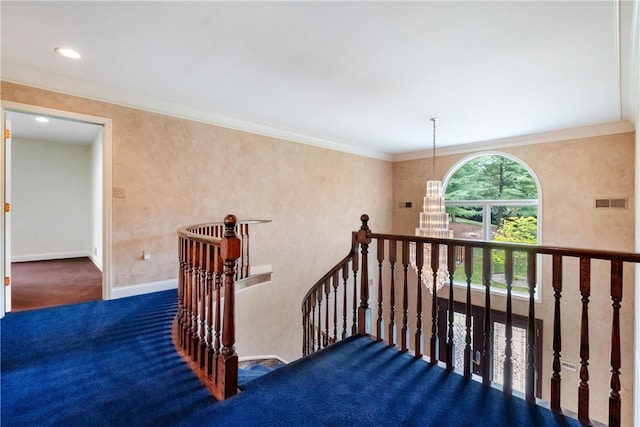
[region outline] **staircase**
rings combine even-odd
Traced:
[[[238,221],[234,215],[227,215],[222,223],[201,224],[182,227],[178,231],[179,245],[178,307],[172,330],[173,341],[178,352],[217,399],[222,400],[238,393],[238,356],[235,350],[235,293],[239,290],[271,280],[270,269],[252,275],[249,256],[249,225],[263,223],[269,221]]]
[[[239,361],[238,378],[238,385],[241,390],[247,383],[286,365],[286,363],[276,356],[270,357],[253,357],[243,358]]]
[[[309,290],[302,302],[303,355],[311,355],[328,349],[350,337],[371,335],[378,342],[453,372],[459,361],[462,366],[460,377],[477,380],[487,387],[499,387],[506,398],[522,394],[515,390],[513,375],[517,369],[524,374],[524,398],[530,405],[537,405],[536,378],[548,378],[542,393],[552,411],[558,414],[574,411],[582,424],[592,424],[591,410],[596,405],[600,420],[608,415],[608,425],[621,426],[623,397],[628,408],[633,406],[632,395],[621,390],[630,388],[630,371],[622,371],[623,361],[630,367],[632,355],[622,352],[622,336],[629,336],[629,325],[621,322],[623,285],[633,292],[633,270],[640,261],[640,254],[633,253],[470,240],[435,238],[375,233],[368,228],[368,215],[362,215],[360,229],[352,233],[352,246],[347,255]],[[438,273],[439,251],[447,254],[448,284],[440,291],[423,283],[423,271],[433,275],[433,284]],[[515,297],[512,293],[517,276],[514,266],[517,259],[525,260],[526,297]],[[525,319],[524,359],[515,360],[516,331],[516,315]],[[547,327],[551,338],[545,347],[536,343],[540,333],[536,327],[541,311],[552,324]],[[504,261],[503,283],[496,284],[492,272],[495,254],[502,254]],[[565,361],[577,358],[578,385],[562,367]],[[563,353],[562,341],[579,344],[577,351]],[[411,266],[411,245],[416,248],[416,273]],[[429,249],[433,255],[428,266],[423,260],[422,253]],[[481,272],[482,284],[473,284],[474,270]],[[504,334],[498,334],[493,326],[499,323],[504,324]],[[501,384],[496,383],[493,371],[501,371]],[[464,283],[455,283],[455,272],[461,273]],[[480,316],[471,311],[479,305],[483,310]],[[538,301],[538,288],[546,299]],[[537,367],[536,360],[543,360],[542,368]],[[462,321],[453,320],[457,312]],[[633,310],[629,301],[624,307]],[[590,346],[599,350],[590,353]]]

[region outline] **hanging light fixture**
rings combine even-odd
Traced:
[[[435,174],[436,132],[436,118],[431,118],[433,125],[432,179],[426,182],[426,194],[423,200],[423,210],[420,214],[419,225],[415,230],[415,235],[422,237],[445,238],[453,238],[453,231],[449,229],[449,222],[445,207],[442,182],[436,179]],[[423,264],[421,272],[422,283],[433,293],[435,289],[433,285],[434,275],[431,266],[431,244],[423,244]],[[445,246],[440,246],[438,253],[439,262],[436,277],[435,292],[439,291],[449,279],[449,274],[447,266],[447,252]],[[416,261],[416,243],[410,243],[410,264],[417,274],[419,270]]]

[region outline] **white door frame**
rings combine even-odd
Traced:
[[[5,116],[7,111],[46,115],[96,124],[103,126],[102,149],[102,223],[102,299],[107,300],[111,299],[112,289],[112,272],[111,268],[112,252],[112,200],[111,196],[112,180],[112,120],[108,118],[88,115],[78,113],[7,101],[1,101],[1,110],[3,134],[5,125]],[[0,163],[3,171],[0,175],[0,185],[2,200],[4,204],[4,185],[6,164],[10,159],[4,159],[4,137],[0,149]],[[4,261],[0,265],[0,277],[5,277]],[[4,225],[4,214],[3,212],[0,226]],[[3,285],[2,293],[4,297],[6,291]],[[4,315],[4,303],[0,315]],[[3,232],[2,240],[3,247],[5,237]]]
[[[6,251],[7,242],[11,242],[11,216],[9,211],[7,214],[6,206],[10,206],[11,198],[11,186],[10,182],[11,172],[11,163],[4,160],[6,158],[11,158],[11,123],[3,109],[0,113],[3,125],[2,134],[2,143],[0,146],[0,163],[3,167],[0,176],[0,202],[2,202],[2,214],[0,214],[0,230],[3,234],[4,238],[0,243],[0,270],[2,281],[0,293],[0,318],[4,317],[5,313],[11,310],[11,288],[5,280],[10,280],[11,274],[10,254]]]

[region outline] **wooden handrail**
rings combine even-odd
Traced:
[[[316,331],[313,327],[315,319],[315,305],[318,300],[320,304],[322,300],[322,290],[333,288],[336,295],[338,293],[340,274],[344,280],[342,313],[346,313],[347,309],[347,282],[350,272],[353,274],[355,284],[357,267],[357,243],[354,232],[351,249],[348,254],[322,277],[307,293],[303,299],[302,309],[303,317],[303,342],[302,351],[303,355],[307,355],[347,337],[349,334],[347,330],[347,318],[343,315],[342,331],[340,340],[337,336],[338,325],[337,322],[338,305],[337,298],[334,298],[334,315],[333,336],[329,335],[330,326],[327,317],[325,321],[326,326],[324,334],[319,327]],[[317,298],[320,291],[320,299]],[[313,316],[310,314],[313,309]]]
[[[255,224],[262,224],[271,222],[271,220],[240,220],[236,222],[235,231],[236,235],[240,240],[241,245],[240,256],[237,262],[235,279],[238,280],[244,279],[250,276],[250,237],[249,226]],[[208,223],[185,226],[178,229],[178,234],[203,243],[214,241],[221,238],[224,234],[225,230],[225,226],[223,222]],[[211,236],[214,240],[206,239]]]
[[[351,335],[371,333],[376,340],[384,340],[390,345],[420,357],[423,353],[423,344],[429,343],[426,356],[431,364],[442,360],[446,369],[452,370],[455,351],[462,351],[464,356],[462,375],[471,379],[476,363],[483,383],[492,384],[490,360],[497,349],[493,349],[492,310],[497,306],[492,297],[492,253],[503,252],[505,256],[505,271],[506,293],[499,296],[507,300],[504,305],[505,329],[504,360],[503,393],[513,394],[512,332],[514,315],[513,310],[514,255],[521,253],[526,261],[527,304],[526,311],[526,352],[524,397],[531,403],[538,402],[534,385],[539,374],[536,361],[536,290],[539,285],[537,264],[551,258],[551,286],[542,283],[553,291],[553,332],[551,361],[550,409],[561,413],[561,371],[562,333],[561,298],[570,281],[580,299],[573,311],[580,312],[579,383],[577,387],[577,418],[584,424],[590,424],[589,405],[590,391],[589,376],[590,362],[589,309],[592,296],[592,260],[609,263],[611,311],[610,359],[609,426],[619,426],[621,422],[621,346],[620,317],[623,283],[623,267],[625,263],[640,264],[640,253],[518,244],[501,242],[435,238],[373,233],[368,226],[368,215],[362,215],[360,229],[352,233],[352,246],[347,256],[310,288],[302,302],[303,355],[311,354]],[[448,289],[448,317],[439,319],[436,298],[431,296],[431,334],[428,338],[423,331],[423,300],[428,293],[423,294],[420,275],[408,274],[410,244],[415,244],[418,271],[429,268],[435,276],[438,251],[446,250],[449,274]],[[471,294],[473,269],[479,265],[482,270],[482,285],[484,292],[484,319],[480,324],[482,337],[479,362],[471,349]],[[464,304],[465,334],[463,347],[456,350],[454,342],[454,272],[462,267],[466,281],[466,300],[458,302]],[[431,266],[421,265],[423,247],[429,247],[433,254]],[[369,308],[369,288],[377,280],[377,296],[374,306]],[[569,258],[578,259],[577,272],[562,261]],[[473,266],[474,248],[481,252],[481,262]],[[415,319],[413,339],[409,336],[409,317]],[[446,335],[437,333],[440,320],[446,324]],[[445,340],[444,355],[438,355],[439,340]],[[377,259],[377,268],[369,269],[369,258]],[[338,325],[342,325],[342,334],[337,333]],[[369,255],[369,248],[375,248],[374,254]]]

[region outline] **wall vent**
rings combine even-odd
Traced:
[[[595,208],[606,208],[627,209],[628,207],[628,198],[600,198],[595,200]]]

